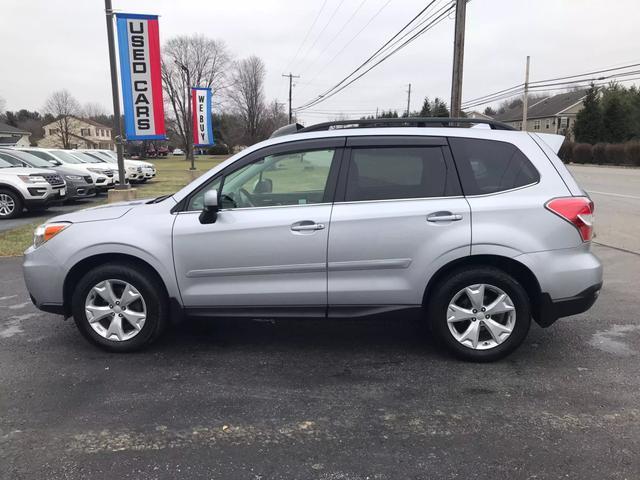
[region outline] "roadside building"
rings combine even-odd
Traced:
[[[576,90],[535,100],[529,103],[527,111],[527,130],[531,132],[561,134],[573,139],[573,127],[577,113],[583,108],[583,101],[586,95],[586,90]],[[523,112],[522,103],[496,115],[494,119],[513,126],[517,129],[522,130],[522,122]]]
[[[0,146],[5,146],[30,147],[30,140],[29,138],[31,134],[30,132],[21,130],[18,128],[2,123],[0,123]]]
[[[492,117],[481,112],[475,111],[469,111],[471,112],[466,112],[466,118],[485,120],[493,120],[493,117]]]
[[[99,149],[114,149],[114,142],[112,136],[112,128],[101,124],[92,120],[69,116],[66,123],[69,135],[70,148]],[[38,142],[38,146],[45,148],[63,148],[61,129],[61,122],[57,120],[43,126],[44,132],[44,137]]]

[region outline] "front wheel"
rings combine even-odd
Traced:
[[[468,360],[481,362],[497,360],[506,356],[519,346],[527,335],[530,326],[531,318],[529,298],[521,285],[512,277],[501,270],[490,267],[475,267],[470,269],[460,270],[452,274],[437,286],[429,302],[429,318],[434,332],[447,348],[459,357]]]
[[[78,283],[72,297],[72,310],[75,322],[79,330],[89,341],[106,350],[117,352],[129,352],[139,350],[147,346],[159,337],[167,325],[168,301],[162,284],[150,271],[121,264],[100,265],[86,273]]]
[[[10,190],[0,189],[0,219],[10,219],[19,216],[23,210],[23,205],[22,198],[17,194]]]

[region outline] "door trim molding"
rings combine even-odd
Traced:
[[[400,258],[396,259],[386,259],[364,260],[346,261],[328,262],[328,271],[342,271],[365,270],[394,269],[407,269],[411,264],[413,259],[407,258]]]
[[[312,273],[325,271],[326,267],[325,263],[310,263],[306,264],[273,265],[263,266],[237,267],[191,270],[186,273],[186,277],[191,278],[230,276],[259,275]]]

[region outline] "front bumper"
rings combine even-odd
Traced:
[[[585,312],[591,308],[597,299],[602,287],[602,282],[589,287],[575,296],[553,300],[548,293],[542,293],[536,319],[537,323],[543,327],[547,327],[554,323],[557,319]]]
[[[96,195],[96,188],[94,184],[90,184],[85,182],[72,182],[67,179],[67,199],[70,200],[92,197]]]
[[[52,204],[56,204],[64,202],[68,198],[66,186],[56,187],[52,189],[35,186],[30,186],[27,190],[29,193],[29,197],[25,198],[24,202],[26,209],[45,207]]]
[[[36,249],[32,246],[26,250],[23,259],[23,275],[27,289],[35,306],[40,309],[49,312],[57,313],[62,310],[63,300],[63,295],[62,288],[64,277],[64,272],[59,263],[49,250],[45,244]]]

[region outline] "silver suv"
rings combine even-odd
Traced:
[[[174,194],[150,200],[102,206],[57,217],[36,230],[34,245],[24,253],[24,276],[34,304],[43,310],[73,317],[83,335],[98,346],[114,351],[135,351],[156,339],[170,322],[188,316],[258,317],[353,317],[384,313],[422,312],[438,339],[464,360],[487,361],[505,356],[523,342],[532,319],[545,328],[561,317],[585,312],[595,301],[602,285],[602,266],[591,251],[593,204],[555,154],[563,137],[515,131],[502,124],[472,120],[479,128],[462,128],[463,120],[430,119],[392,121],[335,122],[304,128],[291,125],[274,137],[244,150]]]

